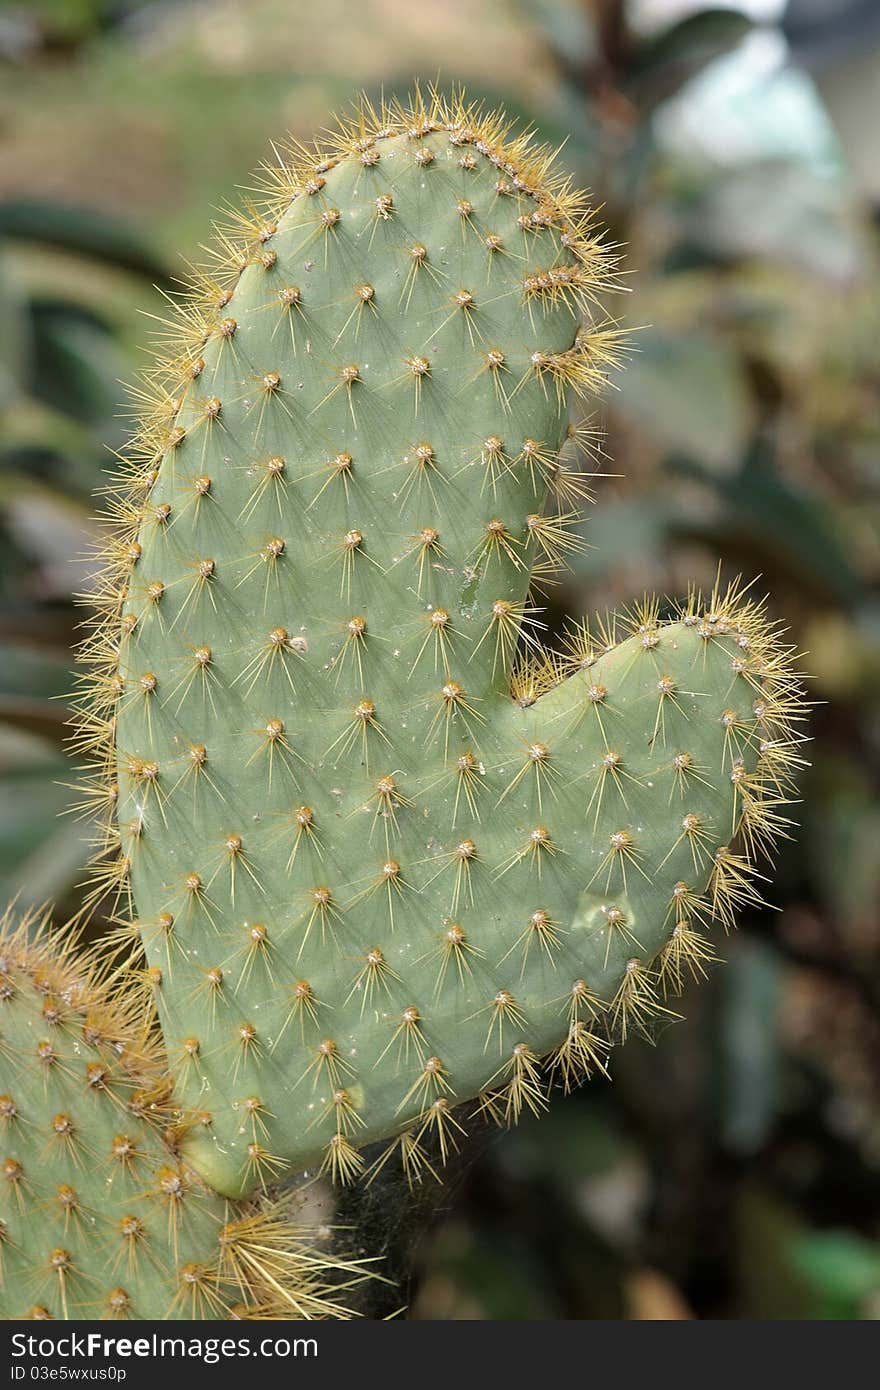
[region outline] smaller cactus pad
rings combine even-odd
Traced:
[[[0,1101],[0,1314],[5,1319],[131,1319],[322,1318],[348,1316],[341,1289],[366,1277],[364,1263],[320,1253],[296,1218],[298,1198],[260,1198],[236,1207],[209,1191],[181,1156],[180,1141],[186,1129],[169,1103],[166,1065],[128,998],[121,1000],[73,952],[71,940],[61,944],[27,917],[15,926],[10,911],[0,923],[0,1050],[3,1090]]]

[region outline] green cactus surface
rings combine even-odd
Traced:
[[[16,924],[11,910],[0,922],[0,1045],[4,1091],[0,1098],[0,1315],[4,1318],[327,1318],[348,1316],[343,1289],[368,1277],[365,1262],[320,1252],[297,1213],[302,1197],[258,1198],[235,1207],[210,1191],[180,1155],[186,1128],[169,1100],[167,1068],[159,1046],[130,997],[100,979],[70,941],[60,942],[27,916]]]
[[[563,654],[541,650],[541,593],[564,556],[582,545],[584,430],[568,423],[571,400],[597,393],[620,339],[596,308],[613,267],[580,197],[551,172],[549,154],[464,102],[416,98],[408,108],[358,112],[324,152],[291,151],[265,172],[266,197],[218,237],[215,259],[170,321],[161,359],[143,387],[143,427],[112,503],[113,532],[95,629],[87,650],[89,697],[78,740],[98,766],[90,801],[110,808],[92,895],[116,892],[120,923],[110,945],[124,961],[146,952],[143,988],[155,995],[177,1094],[202,1120],[184,1139],[186,1159],[217,1191],[236,1197],[308,1167],[351,1181],[364,1171],[363,1146],[381,1138],[415,1181],[454,1150],[475,1109],[506,1123],[546,1107],[548,1090],[606,1068],[610,1043],[675,1016],[669,998],[714,958],[708,928],[757,898],[750,862],[784,827],[801,698],[790,655],[747,592],[728,589],[668,611],[648,600],[617,619],[573,629]]]

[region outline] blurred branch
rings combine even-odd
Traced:
[[[65,206],[28,199],[7,199],[0,202],[0,237],[42,244],[93,259],[107,266],[112,266],[149,278],[159,287],[170,288],[173,283],[164,265],[143,244],[125,223],[84,207]]]

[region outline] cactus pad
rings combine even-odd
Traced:
[[[384,1137],[415,1181],[457,1146],[470,1106],[507,1123],[545,1106],[548,1082],[568,1086],[606,1063],[610,1041],[674,1016],[667,998],[714,957],[707,929],[754,899],[750,861],[783,827],[800,697],[788,656],[758,606],[736,590],[692,600],[669,619],[650,601],[592,631],[579,627],[560,656],[541,651],[541,588],[580,537],[582,431],[569,427],[570,399],[597,392],[619,339],[594,306],[609,285],[610,261],[579,196],[551,173],[548,153],[462,102],[416,98],[410,107],[357,114],[327,151],[298,151],[266,172],[267,197],[219,237],[217,257],[169,325],[167,351],[147,381],[132,470],[114,497],[114,532],[96,629],[88,649],[90,701],[79,736],[99,764],[93,796],[112,812],[93,892],[118,894],[118,951],[144,950],[179,1097],[205,1119],[185,1140],[186,1159],[218,1190],[236,1197],[311,1164],[346,1182],[363,1172],[362,1146]]]
[[[297,1219],[298,1196],[272,1200],[261,1196],[235,1208],[208,1190],[180,1155],[185,1128],[169,1101],[167,1067],[136,1006],[100,981],[66,941],[63,946],[27,918],[15,925],[9,912],[0,923],[0,1037],[4,1091],[0,1098],[0,1315],[4,1318],[324,1318],[348,1316],[341,1289],[366,1277],[364,1262],[321,1254]]]

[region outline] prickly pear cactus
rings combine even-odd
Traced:
[[[253,1200],[235,1209],[208,1189],[180,1155],[186,1128],[171,1105],[165,1061],[134,1000],[102,981],[68,942],[58,942],[27,917],[15,925],[10,911],[0,922],[0,1048],[4,1091],[0,1098],[0,1315],[4,1318],[323,1318],[347,1316],[343,1288],[367,1277],[365,1262],[320,1254],[297,1215],[298,1197]]]
[[[686,974],[702,974],[715,953],[706,930],[754,899],[750,859],[782,829],[799,696],[787,655],[757,605],[736,591],[690,600],[670,622],[651,601],[591,632],[577,627],[563,655],[542,653],[540,589],[580,539],[582,431],[568,426],[570,400],[597,391],[619,342],[594,306],[609,284],[610,262],[579,195],[551,172],[549,154],[463,103],[415,99],[410,108],[360,113],[322,153],[297,150],[266,172],[267,197],[218,240],[215,269],[203,273],[167,328],[167,349],[147,382],[133,468],[114,496],[113,532],[98,623],[88,650],[90,698],[79,738],[99,767],[91,797],[113,813],[92,891],[119,896],[118,951],[144,951],[179,1097],[204,1119],[185,1139],[186,1160],[218,1191],[237,1197],[311,1164],[345,1182],[363,1172],[362,1146],[383,1138],[415,1181],[459,1144],[470,1106],[507,1123],[607,1063],[609,1042],[673,1016],[668,1000]]]

